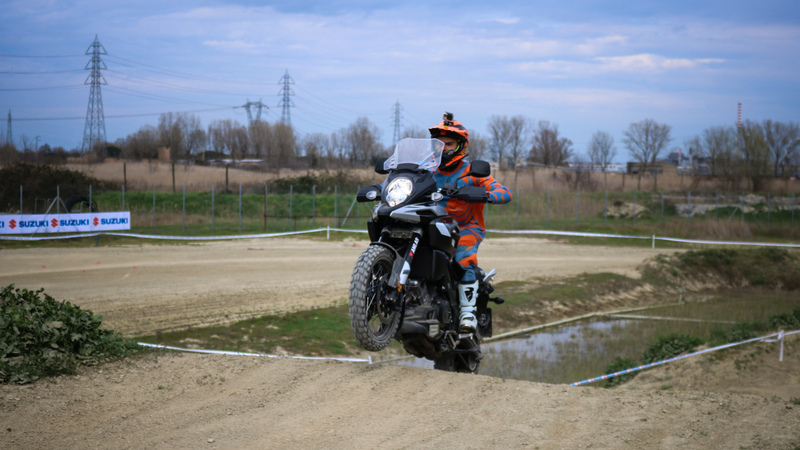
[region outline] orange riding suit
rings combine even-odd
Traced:
[[[457,222],[461,233],[454,258],[465,271],[460,283],[470,283],[476,281],[477,255],[478,247],[485,236],[484,203],[472,203],[457,199],[446,197],[439,202]],[[433,172],[438,188],[443,188],[445,184],[451,184],[458,188],[465,186],[480,186],[486,189],[488,203],[501,204],[510,202],[512,198],[511,192],[490,175],[484,178],[469,176],[470,164],[463,158],[453,171],[445,171],[440,168]]]

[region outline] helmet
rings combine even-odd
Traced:
[[[455,150],[443,152],[442,159],[439,168],[445,170],[453,169],[467,154],[467,149],[469,145],[469,131],[459,122],[453,120],[453,113],[445,112],[443,116],[443,121],[437,125],[429,128],[430,134],[432,138],[445,137],[449,137],[457,140],[457,145]]]

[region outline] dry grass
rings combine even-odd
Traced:
[[[319,172],[319,171],[294,170],[286,169],[268,172],[233,168],[213,167],[193,165],[189,166],[175,166],[175,185],[178,191],[185,185],[188,192],[210,192],[213,185],[217,191],[223,190],[227,183],[231,190],[239,186],[262,186],[277,178],[291,178]],[[172,190],[172,174],[170,164],[157,162],[110,160],[96,164],[74,163],[68,164],[67,167],[98,179],[113,181],[125,185],[127,190],[136,191],[152,190],[154,185],[157,191]],[[368,169],[355,169],[365,178],[373,179],[379,183],[381,178]]]
[[[495,172],[495,178],[515,192],[528,193],[555,192],[575,192],[576,186],[583,192],[626,192],[641,191],[692,192],[730,192],[739,193],[748,191],[747,183],[743,181],[734,186],[726,186],[721,180],[704,177],[694,177],[667,172],[656,177],[646,176],[639,180],[637,176],[615,173],[599,173],[585,174],[579,183],[575,184],[575,173],[569,170],[557,168],[528,168],[515,171],[508,170]],[[68,167],[99,179],[125,183],[127,190],[151,190],[155,184],[156,190],[172,190],[171,165],[159,162],[108,160],[98,164],[70,163]],[[185,185],[188,191],[211,191],[211,186],[221,189],[226,185],[226,169],[219,167],[191,166],[175,166],[175,184],[179,190]],[[277,178],[296,177],[320,171],[294,170],[286,169],[268,172],[230,168],[227,172],[227,184],[232,189],[240,184],[244,186],[262,186]],[[800,181],[772,180],[765,189],[775,195],[800,193]],[[360,178],[380,182],[382,177],[366,169],[347,169],[357,171]]]

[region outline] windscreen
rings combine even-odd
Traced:
[[[394,153],[387,159],[384,165],[384,170],[393,170],[400,164],[415,164],[424,170],[434,171],[440,164],[444,143],[437,139],[421,139],[407,138],[399,141],[396,145]]]

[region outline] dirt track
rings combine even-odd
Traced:
[[[640,384],[614,390],[569,387],[359,363],[170,354],[82,369],[80,375],[41,381],[29,386],[0,385],[0,448],[331,448],[439,448],[792,448],[800,446],[800,406],[790,400],[800,396],[800,347],[796,339],[789,343],[786,365],[753,363],[746,377],[737,378],[738,367],[709,361],[651,373]],[[103,315],[108,325],[132,334],[345,301],[351,266],[366,243],[285,239],[225,242],[188,246],[146,245],[136,247],[0,251],[0,283],[33,289],[42,287],[55,298],[69,300]],[[481,266],[497,268],[503,281],[604,271],[632,274],[641,261],[659,250],[568,246],[541,239],[488,239],[481,250]],[[734,384],[761,383],[760,395],[726,393],[712,379],[725,376]],[[781,384],[780,396],[765,393],[774,384]],[[675,389],[662,390],[666,379]]]
[[[46,293],[59,300],[66,299],[103,316],[104,324],[129,335],[144,335],[194,325],[236,320],[255,315],[295,310],[346,302],[352,267],[369,241],[335,241],[296,239],[263,239],[259,240],[213,242],[193,245],[154,245],[146,243],[140,246],[4,250],[0,252],[0,285],[15,284],[18,288],[37,289],[44,286]],[[612,247],[565,246],[548,240],[519,238],[489,239],[481,245],[480,264],[484,269],[498,268],[498,280],[518,280],[601,271],[633,275],[637,266],[647,257],[657,254],[659,250]]]

